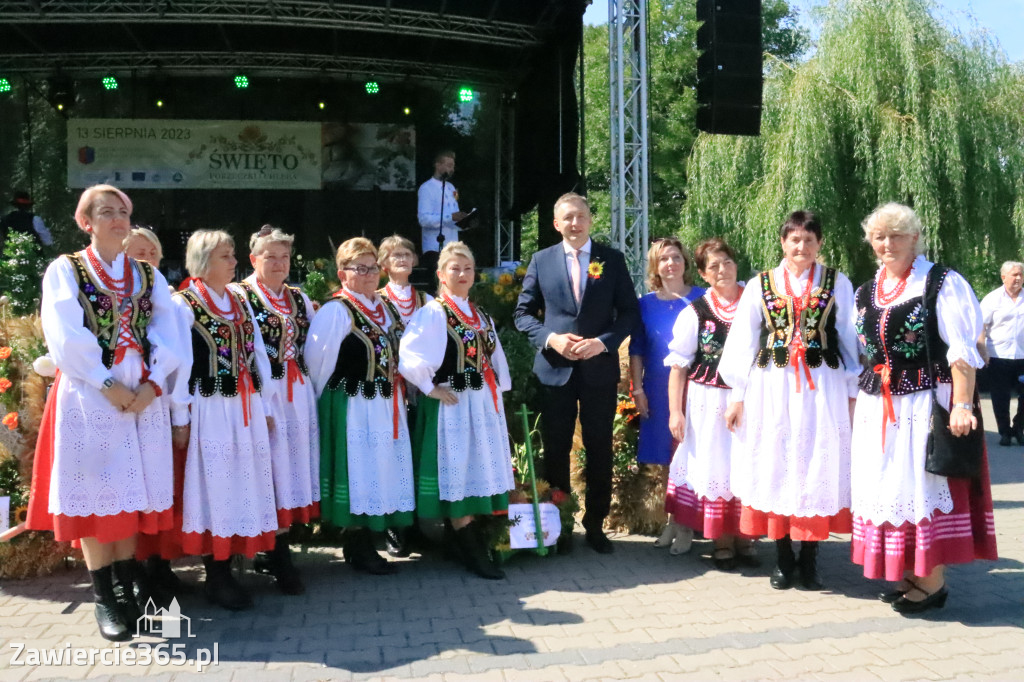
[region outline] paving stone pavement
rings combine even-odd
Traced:
[[[518,556],[508,564],[506,581],[480,580],[434,556],[405,560],[397,576],[375,577],[353,573],[335,549],[312,549],[297,559],[309,589],[302,597],[285,597],[276,592],[267,577],[245,573],[258,603],[253,611],[233,614],[209,607],[198,594],[184,596],[181,607],[196,637],[175,639],[189,659],[216,645],[219,661],[198,675],[193,665],[131,665],[124,658],[125,649],[140,653],[139,643],[159,644],[165,640],[148,636],[125,646],[105,643],[95,633],[86,572],[82,567],[40,579],[0,583],[0,682],[45,679],[189,680],[255,682],[266,680],[484,680],[545,682],[619,679],[642,680],[936,680],[949,679],[1024,680],[1024,446],[999,447],[991,430],[988,435],[1000,559],[949,569],[951,596],[945,609],[920,618],[902,618],[874,598],[884,584],[866,580],[849,560],[849,537],[836,537],[821,546],[820,567],[827,590],[819,593],[771,590],[767,578],[774,552],[770,542],[758,543],[764,567],[723,574],[712,568],[709,543],[697,541],[690,555],[674,556],[651,547],[651,537],[617,537],[615,555],[596,555],[577,538],[575,553],[558,557]],[[15,650],[21,643],[30,648],[114,650],[123,655],[120,666],[108,666],[98,657],[81,665],[15,665]],[[182,573],[194,584],[202,578],[200,566],[190,561]],[[986,400],[987,424],[995,423]]]

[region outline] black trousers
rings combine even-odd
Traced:
[[[567,492],[571,491],[570,476],[570,459],[577,415],[580,420],[583,443],[586,453],[586,485],[584,525],[585,529],[599,529],[610,509],[612,474],[612,444],[613,422],[617,401],[617,383],[597,385],[583,384],[578,372],[574,372],[567,384],[560,386],[544,386],[541,420],[541,433],[544,449],[544,470],[546,480],[553,486]]]
[[[1014,430],[1024,428],[1024,393],[1023,388],[1018,378],[1024,374],[1024,359],[1018,360],[997,358],[992,357],[988,367],[992,405],[998,428],[999,435],[1010,435]],[[1009,411],[1012,393],[1017,396],[1016,412],[1011,426]]]

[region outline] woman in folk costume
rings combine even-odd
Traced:
[[[507,363],[492,319],[467,300],[476,275],[473,253],[461,242],[447,243],[440,254],[437,274],[441,285],[440,296],[417,312],[401,340],[400,369],[402,376],[422,392],[414,434],[419,465],[417,507],[420,517],[450,519],[467,568],[483,578],[502,579],[505,573],[491,559],[487,542],[473,522],[475,516],[508,512],[508,492],[514,489],[508,431],[501,394],[512,386]]]
[[[777,268],[760,273],[744,288],[719,365],[719,375],[732,388],[725,420],[737,438],[732,450],[732,492],[743,501],[740,532],[749,536],[766,535],[776,541],[777,563],[769,581],[775,589],[789,589],[798,578],[803,589],[822,589],[817,572],[818,541],[827,539],[830,532],[850,532],[850,419],[860,369],[854,325],[853,288],[845,275],[815,262],[822,243],[822,227],[814,213],[796,210],[781,226],[780,237],[784,258]],[[799,559],[793,553],[792,540],[801,540]]]
[[[378,250],[378,263],[388,280],[385,286],[377,291],[378,295],[390,301],[401,317],[403,327],[408,326],[414,313],[434,298],[425,292],[416,289],[409,281],[413,268],[419,265],[413,242],[396,234],[383,239]],[[410,546],[422,543],[424,539],[418,528],[417,520],[414,515],[412,523],[407,529],[388,529],[386,533],[387,551],[390,556],[405,557],[410,554]],[[413,384],[403,383],[407,405],[408,423],[415,424],[415,411],[418,400],[418,391]]]
[[[189,382],[177,382],[172,399],[175,447],[187,447],[184,476],[182,546],[185,554],[202,555],[206,571],[205,592],[209,601],[231,611],[252,608],[252,598],[231,573],[230,558],[237,553],[252,558],[257,552],[273,550],[278,525],[268,430],[274,430],[273,388],[268,357],[249,304],[241,294],[229,288],[236,268],[233,239],[225,232],[204,230],[192,234],[186,246],[186,266],[192,278],[187,288],[173,296],[181,325],[191,328],[187,352],[191,367]]]
[[[178,595],[189,592],[191,588],[180,580],[172,570],[170,560],[181,557],[181,532],[183,483],[186,448],[173,448],[174,502],[173,506],[174,524],[172,528],[155,533],[141,532],[138,538],[136,555],[139,560],[144,562],[144,569],[148,577],[151,594],[157,604],[166,607]],[[159,268],[163,255],[162,246],[156,234],[150,228],[135,225],[123,244],[125,254],[130,258],[148,263],[155,269]],[[167,376],[167,389],[159,399],[164,404],[164,408],[170,415],[172,394],[177,381],[183,381],[187,383],[191,367],[180,365]],[[190,344],[190,327],[178,324],[179,320],[175,313],[177,338],[176,347]],[[168,286],[168,290],[173,292],[173,287]]]
[[[255,570],[270,573],[283,593],[293,595],[303,594],[305,588],[292,561],[289,544],[289,531],[292,523],[306,523],[319,516],[319,434],[315,393],[304,355],[305,343],[314,312],[312,304],[301,290],[286,284],[291,262],[293,237],[267,224],[250,238],[250,260],[255,272],[238,286],[251,307],[267,353],[270,367],[268,386],[276,393],[271,408],[275,428],[269,432],[278,522],[275,550],[257,556],[254,563]]]
[[[929,262],[923,257],[922,222],[911,208],[890,202],[876,210],[863,223],[865,235],[881,265],[875,279],[857,289],[857,330],[871,364],[862,372],[852,440],[852,467],[853,561],[864,566],[864,576],[898,582],[894,589],[878,596],[900,614],[912,614],[943,607],[946,601],[945,566],[997,557],[987,456],[983,456],[980,475],[975,479],[947,478],[924,470],[932,407],[932,376],[937,379],[937,400],[950,410],[949,429],[958,436],[983,427],[973,414],[975,371],[984,364],[975,344],[982,330],[982,311],[970,286],[960,274]]]
[[[733,249],[719,237],[700,243],[695,253],[698,272],[712,287],[680,313],[675,323],[664,364],[671,369],[668,382],[669,429],[679,443],[670,465],[666,508],[677,524],[702,533],[704,537],[714,541],[713,561],[719,570],[733,570],[738,562],[754,566],[759,565],[752,539],[740,534],[741,501],[734,495],[731,484],[731,456],[733,440],[723,417],[728,406],[729,388],[719,375],[719,362],[743,288],[737,283],[737,266]]]
[[[414,313],[434,298],[425,292],[416,289],[409,281],[412,271],[418,265],[418,259],[411,241],[399,235],[393,235],[382,240],[378,252],[378,262],[388,279],[387,284],[376,293],[392,302],[400,314],[403,325],[407,326]]]
[[[326,522],[346,528],[343,549],[345,560],[357,570],[376,575],[394,574],[396,567],[377,553],[372,532],[410,526],[415,506],[412,457],[404,400],[397,371],[398,336],[401,326],[399,314],[390,303],[376,294],[379,278],[376,249],[368,239],[358,237],[342,243],[335,257],[342,288],[316,312],[306,346],[306,358],[317,395],[320,433],[321,518]]]
[[[47,345],[60,373],[49,394],[37,446],[27,527],[34,530],[52,530],[59,541],[79,541],[91,576],[96,603],[95,615],[102,637],[123,642],[135,634],[140,614],[132,588],[138,578],[135,557],[137,533],[170,528],[172,521],[171,423],[165,405],[157,399],[167,388],[167,373],[175,368],[180,352],[174,325],[175,313],[164,277],[150,265],[124,256],[121,245],[129,233],[132,202],[123,192],[109,185],[96,185],[83,192],[74,217],[80,228],[89,234],[92,242],[84,251],[60,257],[50,264],[43,279],[41,317]]]

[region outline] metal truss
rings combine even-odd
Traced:
[[[536,28],[528,25],[426,11],[391,8],[389,2],[376,6],[339,2],[300,0],[270,0],[263,2],[248,0],[5,0],[0,2],[0,16],[8,24],[75,23],[162,23],[270,25],[276,28],[309,27],[419,36],[514,47],[534,45],[540,42]]]
[[[515,260],[516,252],[515,246],[518,218],[513,218],[511,214],[514,199],[515,171],[515,105],[513,93],[504,93],[499,109],[496,134],[495,167],[495,265]]]
[[[648,191],[649,187],[648,145],[646,0],[609,0],[610,137],[611,141],[611,233],[613,245],[624,253],[636,290],[642,292],[646,265],[646,252],[649,235]]]
[[[110,72],[133,71],[144,75],[147,70],[160,71],[164,76],[185,75],[222,74],[233,69],[245,69],[266,76],[293,77],[297,74],[370,75],[400,78],[408,76],[420,79],[447,82],[469,79],[482,85],[501,85],[504,78],[514,76],[484,69],[392,59],[366,58],[337,55],[255,52],[217,52],[171,51],[167,52],[115,52],[61,53],[57,55],[22,54],[0,54],[0,69],[5,73],[16,73],[41,77],[51,75],[57,67],[78,76],[101,76]]]

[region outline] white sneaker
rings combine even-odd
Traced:
[[[680,555],[688,553],[691,550],[694,533],[691,528],[679,525],[669,551],[670,555]]]

